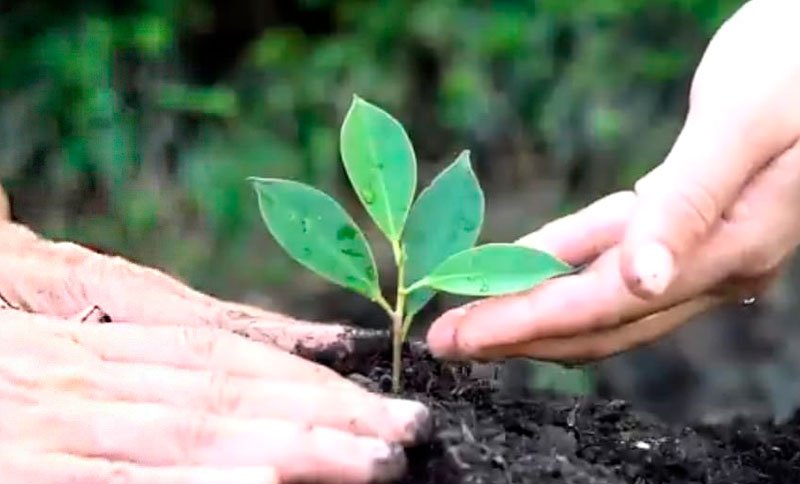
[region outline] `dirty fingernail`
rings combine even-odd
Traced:
[[[399,444],[387,444],[381,441],[374,441],[366,444],[372,446],[370,450],[374,456],[372,479],[369,481],[375,483],[392,482],[400,478],[405,472],[407,463],[403,447]]]
[[[425,441],[429,439],[432,431],[432,420],[430,411],[422,403],[410,400],[396,399],[389,399],[387,403],[388,410],[393,419],[401,428],[401,435],[399,436],[401,443],[411,444]]]
[[[674,278],[675,272],[675,263],[674,258],[670,250],[662,244],[655,242],[649,242],[641,247],[635,252],[633,260],[633,269],[638,283],[643,290],[652,295],[659,295],[664,293]]]

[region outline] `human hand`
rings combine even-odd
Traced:
[[[223,329],[309,357],[328,363],[337,363],[342,367],[362,354],[372,354],[390,344],[387,331],[366,330],[333,324],[321,324],[296,320],[281,314],[218,299],[194,290],[177,280],[157,270],[132,263],[122,258],[107,256],[69,242],[54,242],[41,238],[25,227],[5,221],[0,216],[0,266],[4,271],[0,276],[0,298],[13,308],[67,319],[104,318],[114,322],[132,322],[150,326],[173,325]]]
[[[193,484],[315,482],[358,483],[392,480],[404,471],[404,455],[400,444],[414,441],[428,424],[427,410],[419,403],[374,395],[325,368],[268,345],[253,342],[225,331],[202,327],[150,326],[131,324],[87,324],[7,309],[0,311],[3,337],[0,341],[0,468],[4,483],[55,484],[70,482],[85,484]]]
[[[427,338],[433,351],[442,357],[498,358],[508,356],[528,356],[574,363],[601,358],[656,339],[699,312],[731,298],[748,299],[763,289],[800,242],[800,72],[800,32],[794,27],[800,16],[800,3],[791,1],[753,0],[723,26],[712,41],[696,73],[686,123],[665,161],[636,184],[636,191],[612,195],[575,214],[556,221],[519,241],[553,253],[574,265],[589,265],[579,274],[555,279],[528,293],[483,301],[448,313],[433,325]]]
[[[282,315],[219,300],[197,292],[162,273],[66,243],[54,243],[40,238],[25,228],[0,219],[0,321],[3,337],[0,341],[0,408],[4,413],[0,428],[0,472],[3,482],[37,484],[128,482],[134,484],[325,482],[354,483],[390,480],[402,474],[405,462],[402,446],[424,438],[430,429],[430,412],[420,403],[374,395],[326,368],[287,353],[283,347],[318,357],[320,352],[344,357],[359,349],[358,344],[388,344],[388,338],[341,327],[295,321]],[[256,343],[233,333],[250,336]]]

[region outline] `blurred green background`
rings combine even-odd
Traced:
[[[164,269],[205,291],[315,318],[373,324],[382,317],[367,303],[346,295],[299,268],[282,254],[263,228],[246,176],[284,176],[307,181],[336,194],[366,227],[371,227],[349,192],[338,158],[338,127],[354,92],[388,109],[406,125],[419,155],[423,184],[462,149],[470,148],[489,203],[485,240],[511,240],[596,197],[631,184],[664,157],[682,122],[691,75],[713,31],[744,2],[740,0],[599,0],[588,2],[557,0],[499,1],[433,0],[160,0],[67,2],[34,0],[2,3],[0,19],[0,179],[12,198],[15,217],[49,236],[73,240]],[[642,394],[638,387],[610,386],[629,397]],[[378,258],[389,263],[386,248],[378,248]],[[426,317],[449,302],[439,300]],[[682,373],[665,381],[681,385]]]

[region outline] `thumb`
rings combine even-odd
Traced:
[[[797,2],[763,2],[749,2],[721,28],[711,41],[695,74],[692,84],[689,114],[683,129],[663,164],[636,185],[639,204],[622,242],[621,271],[627,286],[636,294],[646,297],[663,293],[681,269],[681,260],[721,219],[724,213],[753,175],[779,154],[789,148],[797,137],[796,89],[799,72],[790,45],[796,45],[796,30],[792,26],[796,19]]]
[[[622,242],[621,267],[623,278],[631,291],[643,298],[663,294],[681,269],[681,261],[722,219],[726,210],[736,199],[748,180],[782,150],[778,139],[766,130],[749,128],[754,127],[705,119],[691,114],[664,163],[641,179],[635,187],[639,202]]]

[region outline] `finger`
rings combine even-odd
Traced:
[[[577,212],[561,218],[547,224],[537,231],[520,239],[518,244],[545,251],[574,266],[578,266],[590,261],[609,248],[617,244],[622,238],[625,229],[634,211],[636,204],[636,195],[632,192],[618,192],[603,198]]]
[[[677,276],[682,260],[707,237],[720,221],[723,213],[733,202],[749,179],[772,158],[786,147],[771,139],[761,140],[737,126],[729,127],[713,123],[697,115],[691,115],[659,173],[637,186],[639,206],[628,228],[623,244],[621,269],[628,287],[639,296],[650,297],[664,293]]]
[[[173,407],[225,416],[284,420],[303,425],[335,428],[358,435],[377,437],[387,441],[410,444],[424,439],[431,430],[430,414],[425,406],[417,402],[399,399],[384,398],[355,386],[343,388],[289,381],[276,381],[232,376],[221,373],[180,369],[158,365],[145,365],[103,361],[91,364],[43,364],[38,358],[2,357],[0,361],[0,380],[27,389],[44,400],[53,392],[80,396],[93,400],[162,403]]]
[[[767,169],[761,171],[750,185],[746,187],[740,198],[729,211],[728,217],[731,234],[741,245],[740,263],[736,275],[750,278],[769,273],[773,271],[794,252],[800,242],[800,219],[796,207],[800,206],[800,139],[793,146],[771,162]]]
[[[683,272],[668,293],[654,299],[642,299],[630,292],[619,271],[620,254],[618,248],[607,251],[582,273],[551,280],[526,293],[484,300],[447,312],[434,323],[428,334],[428,341],[432,351],[440,357],[457,358],[479,354],[483,349],[547,338],[563,338],[615,327],[665,309],[704,293],[727,278],[741,257],[741,247],[730,243],[732,235],[729,231],[723,231],[698,253],[691,272]]]
[[[4,336],[0,340],[0,355],[7,357],[31,356],[37,358],[44,363],[57,362],[69,362],[76,363],[97,361],[98,357],[92,351],[78,344],[63,331],[65,325],[77,323],[47,316],[33,314],[17,309],[5,309],[0,316],[0,326]]]
[[[225,331],[202,327],[157,326],[153,327],[124,323],[90,325],[54,319],[49,317],[14,311],[14,315],[4,319],[4,338],[0,339],[0,349],[10,355],[45,351],[50,357],[77,358],[81,361],[89,355],[108,361],[163,365],[189,369],[217,371],[239,376],[348,385],[347,381],[332,370],[307,361],[270,346],[256,343]]]
[[[205,328],[149,327],[124,324],[83,325],[15,311],[17,317],[4,324],[4,337],[0,342],[0,353],[6,358],[35,357],[34,366],[19,373],[22,380],[27,373],[32,385],[53,385],[53,378],[60,378],[65,390],[94,392],[95,396],[109,392],[105,397],[132,400],[160,401],[190,408],[236,412],[249,416],[280,418],[335,427],[365,435],[379,436],[393,442],[411,443],[426,439],[431,429],[431,418],[428,409],[417,402],[377,397],[331,370],[267,346],[250,342],[238,336]],[[53,367],[42,365],[43,361],[55,362],[65,369],[51,376],[39,374]]]
[[[0,472],[3,476],[3,482],[9,484],[115,484],[123,482],[129,484],[278,484],[279,480],[276,471],[268,467],[238,467],[226,468],[204,467],[147,467],[125,462],[114,462],[99,458],[89,458],[60,453],[35,453],[8,448],[0,450]]]
[[[378,354],[390,346],[391,336],[389,331],[348,327],[336,324],[326,324],[297,321],[292,323],[268,321],[257,318],[247,317],[243,320],[236,317],[223,325],[228,328],[238,328],[235,332],[246,336],[253,341],[268,343],[308,359],[336,368],[340,371],[349,371],[358,366],[362,359]]]
[[[582,272],[550,280],[525,293],[486,299],[447,312],[434,322],[427,335],[428,346],[436,356],[451,359],[458,359],[478,354],[485,348],[498,347],[544,338],[565,337],[618,325],[626,316],[631,304],[642,305],[626,288],[614,263],[618,261],[618,250],[612,249],[604,254]]]
[[[636,190],[642,202],[625,238],[621,266],[627,285],[640,296],[649,297],[663,293],[680,271],[686,255],[703,240],[719,221],[748,181],[772,159],[790,146],[796,134],[796,126],[784,116],[795,112],[782,94],[794,92],[790,64],[779,57],[765,55],[771,46],[778,47],[792,40],[784,37],[795,29],[777,28],[763,32],[764,22],[785,24],[786,20],[780,9],[754,9],[753,15],[736,15],[712,41],[697,71],[692,88],[691,108],[686,123],[661,168],[638,185]],[[757,45],[751,41],[754,35],[760,37]]]
[[[619,251],[616,247],[606,252],[582,273],[551,280],[526,293],[485,300],[447,312],[434,323],[428,334],[428,343],[436,356],[455,359],[473,356],[490,347],[499,347],[541,339],[570,337],[616,327],[683,302],[705,292],[728,276],[732,262],[739,258],[738,248],[720,236],[714,245],[699,253],[693,272],[683,273],[668,293],[654,299],[641,299],[629,291],[619,272]]]
[[[283,482],[382,482],[398,478],[405,471],[405,457],[401,446],[373,438],[356,436],[338,430],[274,420],[222,417],[200,412],[194,413],[157,404],[98,402],[73,398],[62,398],[36,405],[0,402],[0,409],[5,417],[0,425],[0,442],[17,444],[21,448],[134,462],[141,465],[158,467],[184,465],[207,467],[241,467],[264,466],[274,468]]]
[[[711,296],[705,296],[675,306],[632,322],[608,329],[562,338],[548,338],[499,347],[492,347],[481,350],[475,357],[489,360],[508,357],[531,357],[536,359],[576,364],[589,362],[609,357],[628,350],[648,344],[662,337],[688,321],[695,316],[722,302],[722,298]]]

